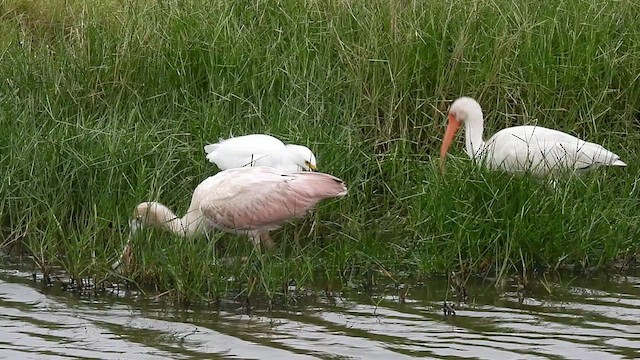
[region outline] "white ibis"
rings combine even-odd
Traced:
[[[529,172],[534,175],[541,176],[551,173],[565,171],[582,171],[603,166],[626,166],[619,156],[597,144],[584,141],[578,138],[563,132],[538,126],[517,126],[504,129],[496,133],[485,142],[483,138],[484,123],[482,110],[479,104],[474,99],[467,97],[461,97],[451,105],[448,115],[448,124],[444,137],[440,153],[442,162],[446,157],[447,151],[459,127],[464,124],[466,143],[466,151],[470,158],[484,164],[491,169],[500,169],[512,172]]]
[[[222,171],[206,179],[198,185],[194,191],[189,209],[183,217],[178,217],[165,205],[155,202],[143,202],[136,207],[130,229],[134,233],[142,226],[158,227],[184,237],[198,235],[211,228],[249,236],[257,247],[261,243],[266,247],[271,247],[273,243],[269,236],[269,231],[277,229],[287,221],[301,217],[323,199],[341,197],[347,195],[347,189],[343,181],[333,176],[317,172],[299,172],[291,173],[269,167],[247,167]]]
[[[218,143],[206,145],[204,149],[206,153],[206,158],[211,162],[217,165],[219,169],[224,170],[249,166],[267,166],[290,172],[301,171],[316,171],[316,157],[310,149],[302,145],[285,144],[278,139],[269,135],[259,134],[252,134],[218,141]]]

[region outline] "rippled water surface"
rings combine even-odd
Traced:
[[[353,290],[338,297],[317,296],[317,300],[291,305],[276,311],[254,309],[249,315],[243,305],[231,302],[212,308],[179,309],[132,296],[100,295],[78,295],[46,287],[32,280],[31,272],[12,269],[0,270],[0,358],[27,359],[98,358],[102,359],[231,358],[261,359],[332,358],[400,359],[405,358],[448,358],[509,359],[523,358],[616,359],[640,357],[640,276],[595,276],[588,278],[562,277],[536,287],[522,299],[510,288],[498,290],[487,281],[468,285],[468,301],[456,305],[456,316],[444,316],[442,306],[447,294],[446,280],[433,279],[412,285],[405,301],[401,301],[396,290],[386,290],[370,295]]]

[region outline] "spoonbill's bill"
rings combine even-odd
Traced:
[[[451,105],[448,115],[448,124],[440,151],[441,159],[443,164],[451,143],[459,127],[465,125],[466,151],[470,158],[484,164],[491,169],[500,169],[512,172],[529,172],[537,176],[541,176],[560,171],[582,171],[603,166],[626,166],[619,156],[597,144],[584,141],[576,137],[563,132],[538,126],[517,126],[504,129],[496,133],[485,142],[483,138],[484,123],[482,110],[477,101],[468,97],[461,97]]]
[[[261,134],[253,134],[221,140],[217,143],[204,146],[207,160],[217,165],[219,169],[223,170],[251,166],[267,166],[290,172],[303,171],[316,171],[316,157],[310,149],[301,145],[285,144],[281,141],[273,136]]]
[[[287,221],[304,216],[307,212],[323,199],[341,197],[347,195],[347,189],[343,181],[333,176],[317,172],[299,172],[291,173],[269,167],[246,167],[222,171],[206,179],[198,185],[194,191],[189,209],[183,217],[178,217],[165,205],[155,202],[143,202],[136,207],[131,224],[131,230],[134,234],[141,226],[158,227],[184,237],[198,235],[211,228],[249,236],[257,247],[261,242],[264,247],[273,247],[273,242],[269,236],[269,231],[277,229]]]

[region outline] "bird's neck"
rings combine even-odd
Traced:
[[[466,150],[468,156],[472,159],[480,160],[482,156],[485,144],[482,138],[483,134],[483,127],[482,122],[470,122],[465,123]]]
[[[194,209],[189,209],[185,215],[181,218],[177,217],[174,212],[164,205],[163,204],[155,203],[150,209],[151,213],[149,215],[148,221],[150,225],[162,228],[182,237],[189,237],[199,232],[202,224],[201,216],[199,216],[199,211],[195,211]]]

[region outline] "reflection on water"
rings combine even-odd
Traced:
[[[469,299],[456,307],[456,316],[443,316],[442,305],[447,293],[447,282],[437,279],[413,286],[405,301],[400,302],[397,294],[378,294],[370,296],[354,292],[339,298],[320,298],[313,303],[299,304],[284,311],[256,311],[248,316],[240,304],[224,304],[219,310],[203,309],[178,310],[130,297],[77,295],[45,288],[33,282],[30,273],[3,269],[0,273],[0,358],[58,359],[67,358],[133,359],[232,358],[261,359],[280,358],[364,358],[368,359],[439,358],[511,359],[518,358],[616,359],[640,357],[640,277],[570,278],[546,285],[553,289],[551,294],[541,286],[521,300],[515,291],[498,291],[490,284],[472,284],[468,287]]]

